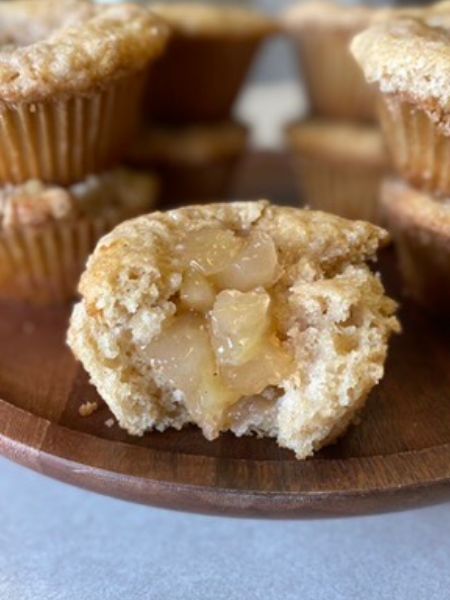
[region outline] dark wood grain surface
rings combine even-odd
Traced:
[[[130,437],[115,425],[109,429],[104,423],[111,415],[90,384],[82,368],[76,364],[63,341],[70,308],[33,309],[12,304],[0,304],[0,452],[14,460],[52,477],[99,492],[138,502],[171,508],[219,514],[301,518],[315,516],[348,515],[403,509],[450,499],[450,328],[446,323],[432,319],[401,297],[393,250],[389,249],[382,256],[381,268],[389,290],[402,300],[401,317],[405,332],[393,340],[385,379],[371,394],[360,425],[351,428],[338,443],[323,450],[312,459],[300,461],[271,441],[225,435],[215,442],[207,442],[193,426],[180,432],[150,433],[141,438]],[[265,154],[249,158],[240,175],[236,195],[241,198],[267,196],[283,202],[293,201],[293,193],[288,166],[280,157]],[[80,417],[78,410],[82,403],[96,400],[100,409],[88,417]]]

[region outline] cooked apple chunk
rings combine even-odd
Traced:
[[[349,221],[327,214],[276,206],[263,201],[180,208],[166,213],[155,213],[120,225],[100,242],[89,262],[80,284],[82,299],[73,312],[67,340],[123,428],[138,436],[151,429],[179,428],[189,423],[197,424],[209,440],[229,429],[239,435],[253,433],[275,437],[280,445],[294,450],[299,458],[305,457],[343,432],[363,404],[370,390],[382,377],[389,335],[400,328],[394,315],[395,303],[386,296],[379,278],[365,265],[388,235],[383,230],[365,222]]]

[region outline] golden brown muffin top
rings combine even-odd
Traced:
[[[435,101],[442,109],[450,108],[450,4],[444,3],[422,12],[422,18],[405,18],[390,20],[372,26],[355,37],[351,45],[352,53],[361,66],[368,82],[378,84],[382,93],[401,93],[418,102]]]
[[[385,245],[390,238],[386,230],[364,221],[351,221],[328,213],[275,205],[265,200],[187,206],[165,212],[156,212],[122,223],[110,233],[101,239],[89,261],[87,269],[81,279],[80,290],[88,302],[96,302],[96,296],[102,287],[106,290],[115,276],[134,260],[150,265],[166,255],[166,247],[174,249],[174,234],[185,234],[216,226],[226,227],[236,232],[245,232],[256,226],[272,237],[282,253],[298,256],[299,261],[304,253],[315,257],[324,268],[333,265],[332,269],[346,261],[355,264],[360,261],[373,259],[378,248]]]
[[[38,180],[31,180],[21,185],[7,185],[0,189],[0,230],[18,227],[36,227],[52,221],[72,219],[87,216],[93,218],[120,209],[136,214],[139,210],[149,209],[154,203],[158,189],[157,179],[149,174],[145,174],[125,169],[116,169],[99,175],[91,175],[81,182],[65,187],[46,184]]]
[[[174,128],[152,125],[144,129],[129,153],[129,159],[152,161],[160,163],[177,163],[196,164],[226,157],[238,153],[244,149],[248,136],[248,128],[238,123],[226,122],[215,124],[196,125]]]
[[[177,3],[157,3],[148,5],[153,12],[166,21],[175,32],[186,36],[209,35],[268,35],[276,30],[276,24],[270,17],[260,12],[241,8],[237,6],[220,6],[207,4],[184,2]]]
[[[368,6],[358,5],[349,6],[326,0],[313,0],[311,1],[301,2],[290,7],[282,14],[282,20],[287,30],[294,30],[305,27],[323,26],[341,29],[345,29],[350,28],[359,30],[369,25],[376,10]]]
[[[383,183],[381,194],[381,200],[382,210],[388,212],[390,220],[402,221],[414,224],[421,229],[427,229],[446,236],[450,239],[450,198],[437,200],[430,194],[424,191],[418,190],[412,187],[402,180],[390,178]]]
[[[289,126],[287,130],[287,139],[292,150],[306,157],[337,162],[342,162],[354,164],[368,164],[382,168],[387,167],[389,163],[381,132],[375,125],[359,123],[312,118]]]
[[[101,6],[82,0],[18,0],[17,2],[0,2],[0,99],[6,102],[33,101],[53,95],[89,90],[128,73],[145,68],[149,61],[161,53],[169,35],[168,27],[149,11],[132,4]]]

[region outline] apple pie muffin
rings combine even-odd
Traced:
[[[168,37],[168,27],[149,11],[132,4],[101,6],[82,0],[20,0],[13,2],[0,2],[0,183],[23,183],[30,179],[65,185],[81,180],[88,175],[103,171],[121,160],[137,124],[142,94],[150,63],[162,52]]]
[[[158,191],[158,183],[154,176],[119,168],[96,175],[92,175],[68,187],[46,184],[38,180],[32,180],[20,185],[7,185],[0,188],[0,297],[40,304],[51,304],[70,300],[75,297],[77,284],[87,258],[100,238],[120,222],[149,211],[155,203]]]
[[[366,82],[358,65],[350,53],[349,44],[355,35],[370,25],[377,9],[359,4],[353,5],[346,5],[327,0],[312,0],[299,2],[288,8],[282,16],[283,27],[295,46],[302,78],[306,80],[306,89],[312,114],[334,119],[375,120],[374,92]]]
[[[127,162],[134,166],[155,171],[161,182],[161,201],[172,205],[179,202],[192,203],[217,200],[226,197],[232,183],[235,170],[247,147],[248,135],[248,128],[235,120],[217,123],[195,124],[183,126],[164,126],[160,124],[149,124],[143,128],[128,153]]]
[[[424,11],[421,17],[396,19],[376,24],[355,37],[351,46],[353,54],[361,66],[367,81],[375,86],[379,91],[380,120],[388,147],[397,171],[414,186],[430,191],[435,197],[441,196],[447,198],[450,193],[450,171],[448,167],[448,157],[450,153],[450,111],[449,107],[450,91],[450,7],[447,2]]]
[[[260,12],[235,6],[226,6],[209,3],[181,2],[149,3],[152,12],[169,24],[172,33],[166,50],[151,72],[146,104],[149,114],[157,120],[168,123],[185,123],[226,120],[230,117],[232,108],[257,52],[264,41],[278,29],[273,20]]]
[[[301,198],[311,208],[328,211],[346,218],[367,220],[380,225],[379,196],[381,181],[389,170],[389,161],[381,132],[374,124],[314,118],[309,118],[288,127],[286,134],[287,142],[291,152],[294,170]]]
[[[123,428],[137,436],[148,430],[196,424],[210,441],[227,429],[239,436],[252,433],[276,438],[279,445],[293,450],[302,459],[341,434],[361,409],[370,390],[382,378],[389,337],[399,328],[395,302],[386,296],[381,280],[366,265],[387,237],[387,232],[369,223],[347,220],[324,213],[271,205],[267,200],[186,207],[164,213],[157,212],[123,223],[98,243],[78,286],[83,299],[74,307],[67,341]]]

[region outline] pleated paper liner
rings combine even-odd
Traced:
[[[52,222],[38,227],[23,227],[3,231],[0,235],[0,298],[22,300],[33,304],[46,305],[63,303],[75,298],[78,281],[87,259],[99,239],[116,225],[125,219],[137,216],[138,212],[123,211],[116,209],[94,219],[84,217],[73,221]]]
[[[405,100],[399,95],[381,95],[379,99],[379,110],[380,120],[388,147],[397,171],[414,186],[431,192],[436,198],[450,196],[450,126],[447,131],[433,120],[426,111]]]
[[[82,180],[88,174],[101,172],[121,159],[137,125],[146,73],[140,72],[122,78],[92,91],[33,103],[0,104],[0,183],[20,183],[33,179],[65,185]]]

